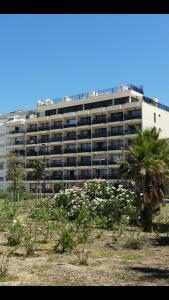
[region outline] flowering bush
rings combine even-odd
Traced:
[[[104,220],[104,224],[105,228],[112,228],[114,223],[115,224],[134,222],[140,217],[140,213],[141,209],[136,204],[136,196],[134,192],[127,189],[122,185],[120,183],[117,187],[113,186],[105,180],[98,179],[100,180],[91,180],[84,183],[83,187],[75,187],[71,189],[66,189],[61,191],[55,195],[53,202],[53,208],[63,208],[67,210],[70,219],[76,219],[79,215],[82,210],[88,210],[93,218],[98,217]]]

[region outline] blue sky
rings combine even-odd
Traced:
[[[15,14],[4,15],[0,14],[0,112],[3,113],[20,109],[30,109],[36,107],[37,100],[75,94],[87,91],[100,89],[117,86],[123,84],[132,83],[138,85],[143,84],[146,97],[157,96],[161,102],[169,105],[169,15],[142,15],[137,14],[133,15],[125,14],[94,15],[82,14],[76,15],[72,14],[50,15],[23,14],[19,15]]]

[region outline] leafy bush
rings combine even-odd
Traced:
[[[24,228],[21,222],[17,220],[13,220],[13,222],[9,227],[9,234],[7,238],[8,242],[8,245],[11,246],[15,246],[20,244],[21,243],[24,230]]]
[[[104,220],[101,224],[106,228],[110,229],[116,224],[125,223],[129,223],[133,224],[138,222],[141,218],[142,205],[141,204],[142,202],[137,200],[137,197],[135,193],[122,186],[124,185],[113,186],[105,180],[98,179],[100,180],[94,180],[86,181],[82,188],[76,186],[75,188],[63,190],[56,194],[53,200],[52,208],[62,208],[66,209],[68,213],[69,219],[73,220],[77,219],[78,216],[82,210],[87,210],[90,214],[93,219],[97,217]]]
[[[0,206],[0,230],[4,230],[5,227],[12,222],[14,218],[17,214],[17,208],[13,206],[13,205],[10,201],[6,200],[2,200],[4,201],[1,201]]]

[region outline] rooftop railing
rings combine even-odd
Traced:
[[[100,90],[99,90],[92,92],[87,92],[79,94],[68,96],[69,99],[74,100],[79,100],[85,98],[89,98],[93,96],[98,96],[108,94],[120,92],[131,90],[133,90],[139,93],[144,94],[143,87],[144,86],[137,86],[130,84],[126,85],[124,85],[112,88],[108,88]],[[62,97],[55,99],[51,99],[56,103],[63,102],[64,100],[64,98],[60,98]]]

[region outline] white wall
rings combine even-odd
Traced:
[[[142,102],[142,122],[143,130],[147,128],[154,127],[158,128],[157,129],[161,128],[161,135],[160,133],[161,138],[169,138],[169,112],[159,108],[153,105],[151,105],[145,102]],[[156,113],[156,123],[154,123],[154,113]]]

